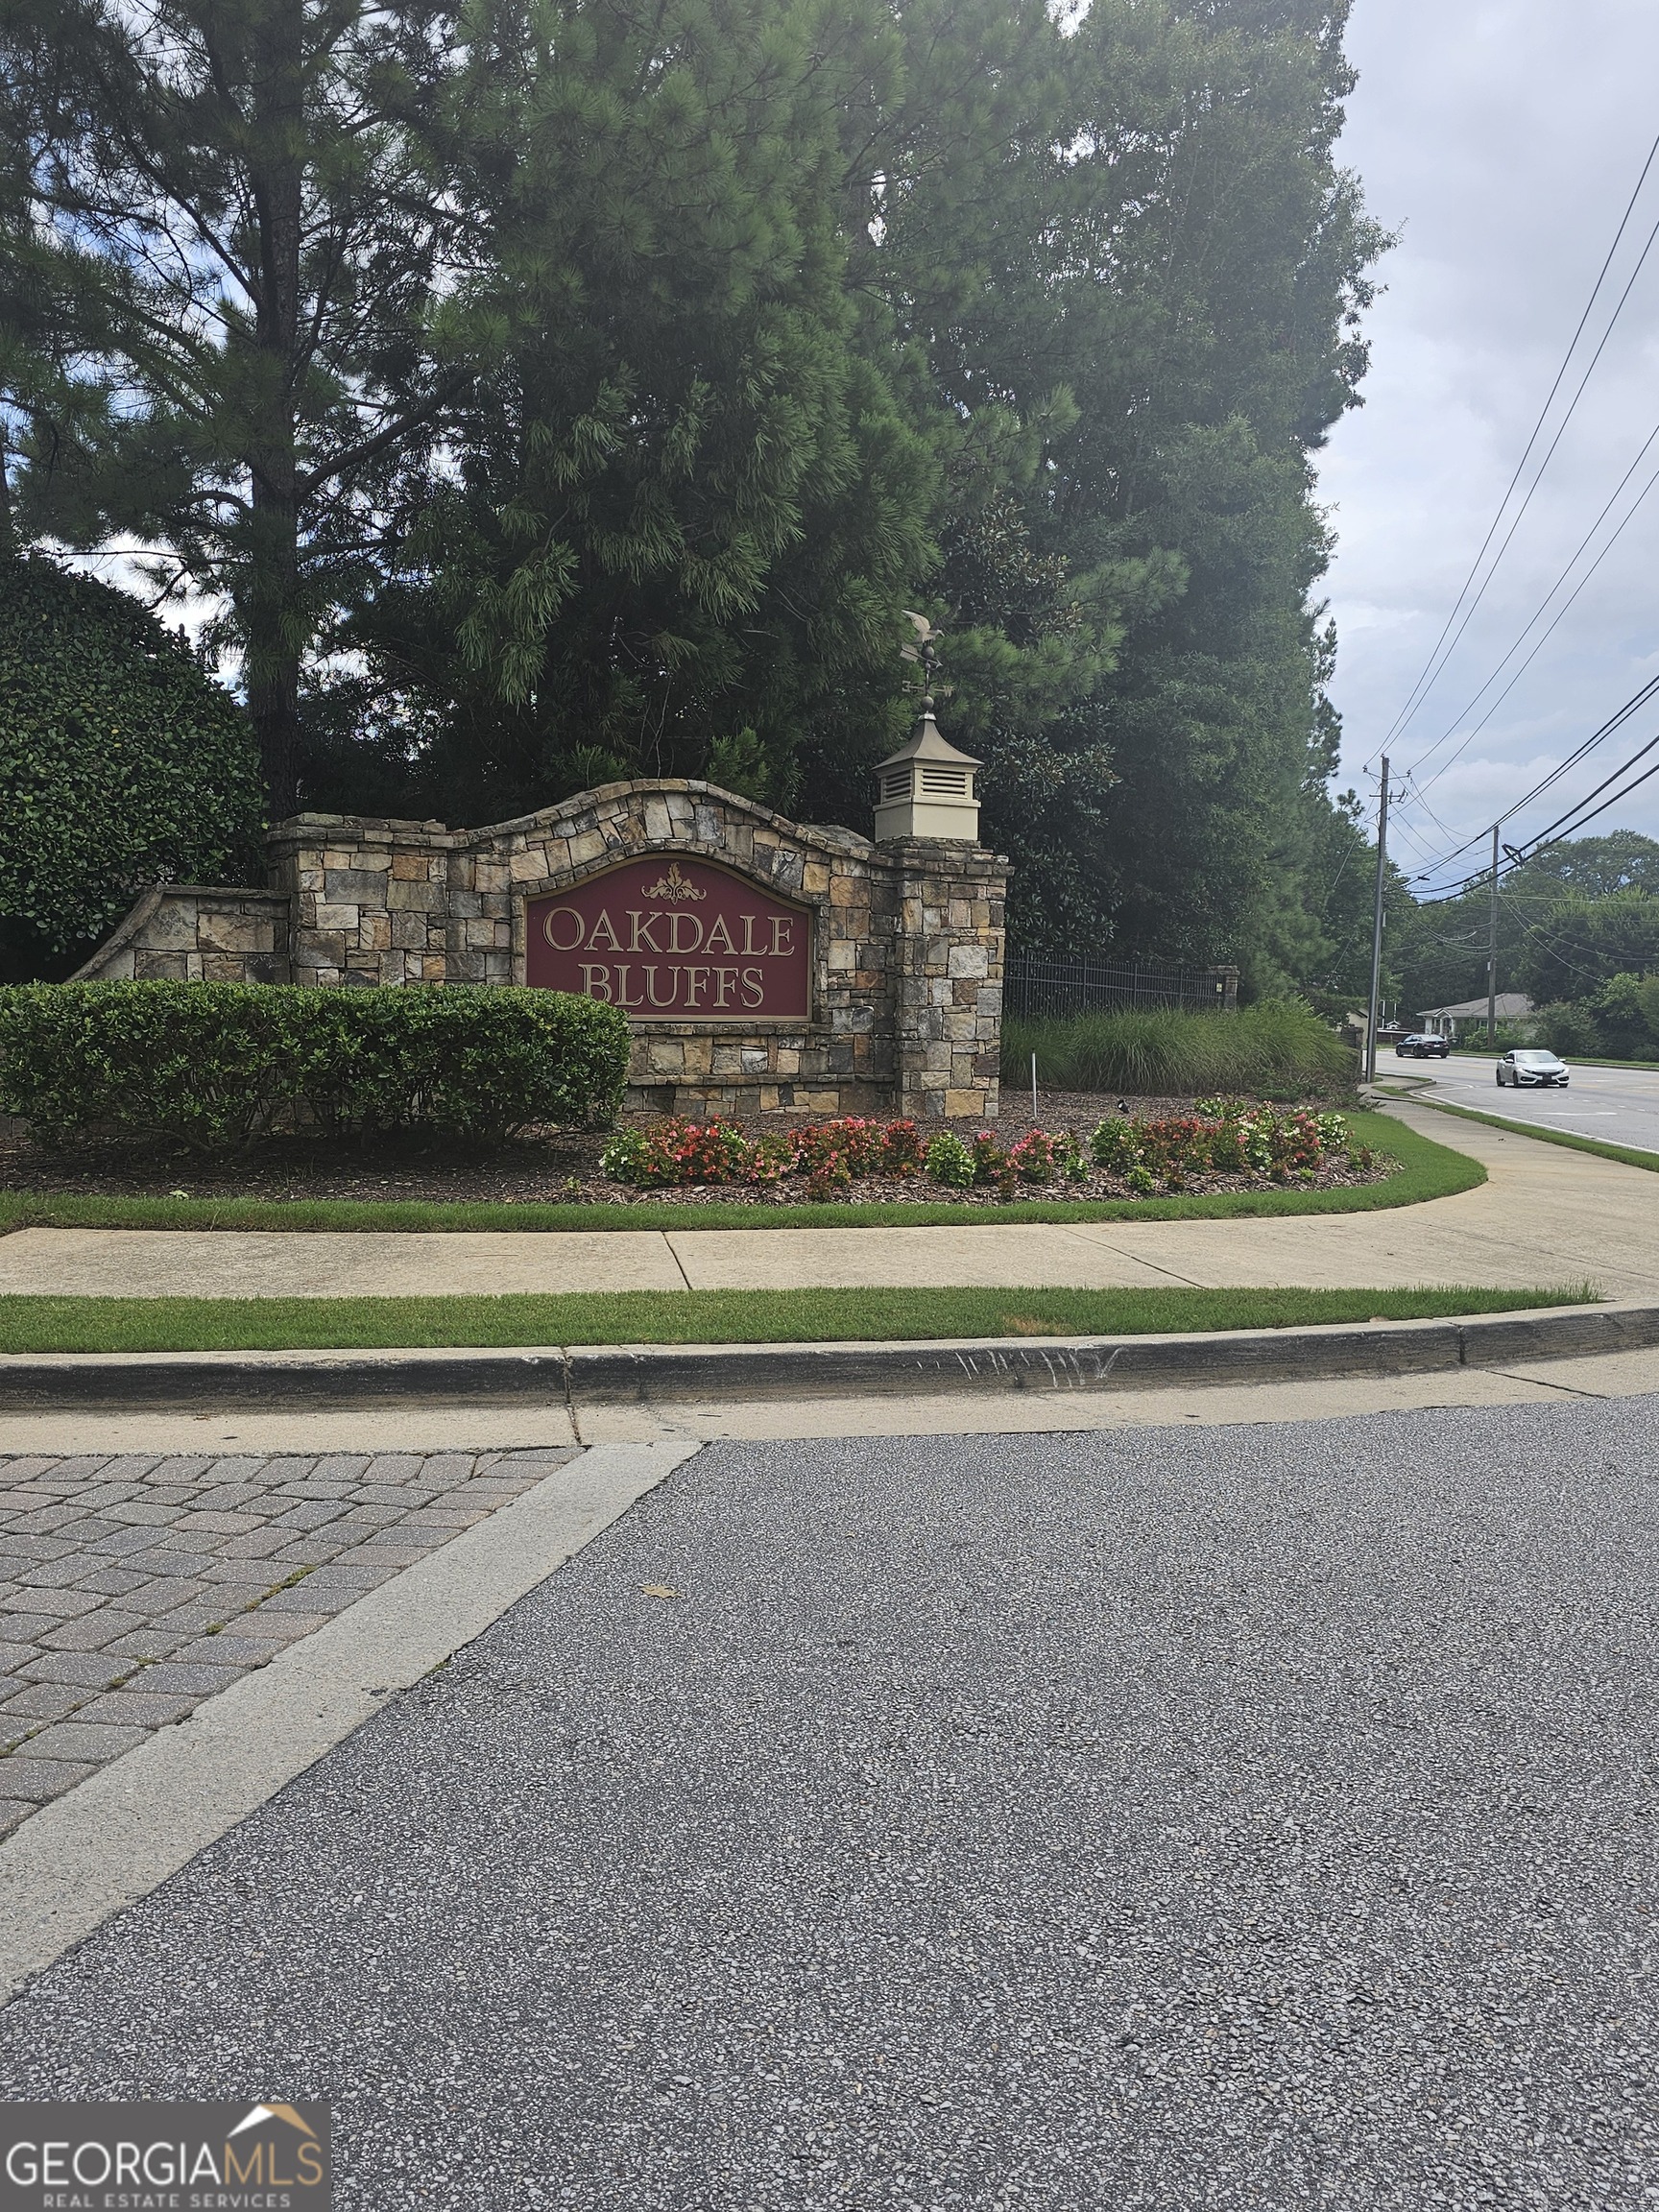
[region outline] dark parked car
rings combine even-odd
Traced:
[[[1570,1080],[1570,1068],[1551,1051],[1540,1047],[1507,1051],[1497,1063],[1496,1080],[1499,1087],[1567,1086]]]
[[[1414,1033],[1400,1039],[1395,1047],[1397,1057],[1448,1057],[1451,1049],[1450,1040],[1443,1036],[1425,1033]]]

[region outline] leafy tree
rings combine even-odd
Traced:
[[[1602,1049],[1611,1057],[1638,1058],[1652,1050],[1659,1038],[1659,1028],[1650,1017],[1659,1013],[1659,976],[1646,979],[1634,973],[1623,972],[1607,978],[1588,1000],[1588,1008],[1595,1022]]]
[[[65,572],[39,556],[0,562],[0,952],[14,974],[68,963],[61,957],[104,934],[143,885],[157,878],[232,880],[248,867],[262,819],[257,754],[246,719],[182,643],[125,592]]]
[[[1311,497],[1310,455],[1354,394],[1365,358],[1353,325],[1368,296],[1363,271],[1382,242],[1332,155],[1350,75],[1341,55],[1342,7],[1186,0],[1097,0],[1070,37],[1039,5],[964,3],[905,10],[909,96],[885,123],[874,160],[879,226],[858,256],[953,422],[1007,457],[989,484],[947,470],[946,547],[988,499],[1017,512],[1033,558],[1072,599],[1074,665],[1047,698],[1037,681],[998,689],[1000,657],[1032,647],[1002,604],[991,653],[974,635],[975,605],[948,568],[939,585],[945,614],[968,625],[968,661],[951,712],[984,737],[998,834],[1020,841],[1027,878],[1076,886],[1018,925],[1048,942],[1117,935],[1142,950],[1246,961],[1263,985],[1285,982],[1310,851],[1330,830],[1320,784],[1333,720],[1322,696],[1325,646],[1309,596],[1329,550]],[[1040,446],[1036,468],[1014,467],[1015,442],[987,431],[1010,417]],[[1002,749],[1044,763],[1034,789],[999,774]]]
[[[1589,922],[1589,939],[1583,937],[1585,912],[1617,896],[1659,896],[1659,843],[1631,831],[1563,841],[1542,851],[1500,879],[1498,910],[1499,989],[1525,989],[1541,1004],[1586,998],[1620,969],[1644,966],[1642,922],[1621,907],[1607,923]],[[1402,946],[1405,987],[1413,1007],[1457,1002],[1484,995],[1490,926],[1490,879],[1458,898],[1418,907],[1409,917]],[[1636,930],[1623,955],[1618,939],[1627,926]]]
[[[430,0],[160,0],[137,10],[114,0],[0,0],[0,139],[11,151],[0,215],[0,307],[30,299],[47,307],[0,348],[0,392],[24,458],[16,502],[26,530],[87,547],[129,533],[155,548],[157,580],[225,595],[274,809],[293,807],[300,669],[336,606],[366,587],[388,490],[403,457],[434,437],[475,359],[469,248],[432,157],[456,67],[445,16]]]
[[[1659,970],[1659,899],[1634,891],[1622,891],[1599,901],[1572,895],[1551,905],[1527,934],[1516,962],[1519,984],[1538,1002],[1588,998],[1602,985],[1625,971],[1640,974]]]
[[[476,817],[509,814],[621,773],[709,773],[807,815],[867,821],[870,765],[903,731],[900,610],[921,606],[947,624],[945,727],[985,760],[986,833],[1015,856],[1014,929],[1027,942],[1242,960],[1256,989],[1348,979],[1367,874],[1354,818],[1326,796],[1335,741],[1315,587],[1328,551],[1310,464],[1364,367],[1354,326],[1380,239],[1332,154],[1347,85],[1341,0],[1099,0],[1070,29],[1040,0],[666,0],[643,15],[613,0],[474,0],[462,17],[428,0],[0,0],[0,97],[24,176],[0,171],[0,288],[51,290],[60,342],[0,359],[27,462],[17,491],[26,525],[84,544],[124,530],[164,546],[180,575],[227,593],[274,796]]]

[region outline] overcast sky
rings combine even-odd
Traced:
[[[1375,774],[1361,781],[1426,661],[1514,472],[1659,126],[1659,7],[1634,0],[1356,0],[1348,48],[1360,76],[1341,149],[1378,220],[1401,237],[1378,271],[1387,289],[1366,319],[1373,352],[1363,406],[1338,425],[1320,463],[1320,485],[1339,543],[1327,586],[1341,642],[1335,695],[1345,720],[1344,777],[1375,803]],[[1397,770],[1412,769],[1425,796],[1406,801],[1396,856],[1409,870],[1488,824],[1659,670],[1659,485],[1534,661],[1466,750],[1429,783],[1514,667],[1467,713],[1659,419],[1659,241],[1655,244],[1536,494],[1447,669],[1389,747]],[[1511,843],[1542,828],[1659,730],[1659,699],[1503,830]],[[1657,158],[1533,462],[1540,457],[1659,216]],[[1622,827],[1659,835],[1659,776],[1585,832]],[[1568,590],[1659,463],[1659,437],[1566,587]]]

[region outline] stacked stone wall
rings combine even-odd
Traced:
[[[289,981],[290,900],[279,891],[168,883],[148,889],[99,952],[80,971],[77,979],[132,980],[203,980],[266,984]]]
[[[809,1019],[678,1020],[637,1027],[630,1071],[630,1102],[665,1111],[877,1113],[993,1118],[997,1113],[1005,863],[977,848],[921,840],[878,846],[848,830],[797,825],[760,805],[699,781],[666,780],[612,784],[516,821],[465,831],[429,822],[299,814],[271,832],[269,891],[161,888],[151,894],[83,974],[220,974],[223,960],[242,960],[237,978],[339,988],[422,982],[510,984],[525,979],[524,914],[528,900],[568,888],[613,862],[645,854],[685,854],[723,865],[811,911],[813,975]],[[260,936],[242,953],[218,949],[232,925]],[[138,967],[138,957],[184,965]]]

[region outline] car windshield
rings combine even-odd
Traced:
[[[1517,1064],[1539,1066],[1560,1065],[1554,1052],[1544,1050],[1518,1050],[1512,1055]]]

